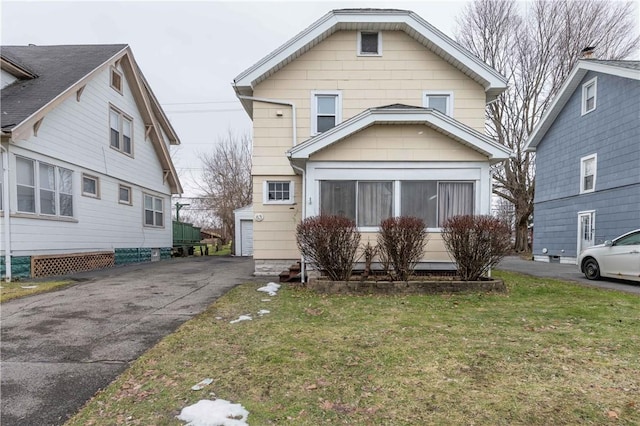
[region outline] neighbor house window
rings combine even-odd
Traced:
[[[263,190],[264,194],[263,201],[264,204],[294,204],[294,182],[290,181],[265,181]]]
[[[431,108],[436,110],[446,115],[451,116],[453,115],[453,92],[445,92],[425,91],[423,98],[423,106],[427,108]]]
[[[593,192],[595,189],[596,178],[597,164],[597,154],[592,155],[581,158],[581,181],[580,192],[582,193]]]
[[[158,197],[153,196],[148,194],[144,194],[144,224],[147,226],[160,227],[164,226],[163,217],[163,199]]]
[[[312,99],[311,128],[314,135],[328,130],[338,125],[341,121],[341,92],[313,92]]]
[[[90,197],[99,198],[99,181],[98,177],[93,176],[84,174],[82,176],[82,195]]]
[[[377,32],[367,32],[363,31],[358,33],[358,54],[361,55],[380,56],[382,53],[381,43],[382,41],[381,33]]]
[[[382,220],[395,215],[420,217],[429,228],[441,227],[443,222],[450,217],[457,215],[474,214],[474,203],[475,195],[473,182],[404,181],[320,181],[320,206],[321,214],[341,215],[354,220],[359,227],[377,227]],[[400,205],[400,212],[394,212],[394,205]],[[399,187],[399,191],[394,190]]]
[[[27,158],[16,157],[17,212],[32,213],[53,216],[60,216],[73,217],[73,174],[71,170],[66,169]]]
[[[129,155],[132,155],[132,146],[133,142],[132,140],[133,124],[132,119],[120,111],[112,107],[110,110],[110,143],[111,147]]]
[[[586,114],[596,109],[597,89],[597,78],[593,78],[593,79],[583,84],[582,89],[582,115]]]
[[[123,185],[119,185],[119,192],[118,199],[119,203],[131,205],[132,203],[132,196],[131,187]]]
[[[122,89],[122,85],[123,81],[122,74],[114,67],[111,68],[110,79],[110,86],[119,93],[121,94],[123,93]]]

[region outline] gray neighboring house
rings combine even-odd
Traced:
[[[529,138],[525,149],[536,152],[536,169],[534,207],[533,255],[535,261],[574,263],[581,250],[640,227],[640,61],[614,61],[586,59],[580,60],[563,85],[558,95]]]

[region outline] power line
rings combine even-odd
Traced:
[[[229,101],[212,101],[190,102],[183,102],[165,103],[161,104],[164,106],[173,105],[197,105],[214,104],[235,103],[240,102],[237,100],[231,100]]]
[[[213,109],[191,110],[169,111],[165,111],[165,113],[170,114],[196,113],[200,113],[221,112],[228,112],[243,111],[243,109],[241,108],[237,108],[233,109]]]

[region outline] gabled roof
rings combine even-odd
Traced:
[[[2,110],[0,116],[0,126],[3,134],[10,134],[14,141],[28,135],[33,125],[46,116],[49,111],[71,96],[82,90],[87,83],[99,73],[117,62],[121,64],[150,137],[173,193],[182,193],[182,188],[168,149],[164,142],[160,129],[164,130],[171,145],[178,145],[180,141],[138,66],[128,45],[124,44],[107,45],[13,46],[1,46],[0,53],[3,68],[20,79],[8,85],[1,90],[0,106]],[[22,75],[15,70],[21,70]]]
[[[336,32],[342,30],[353,30],[386,31],[401,30],[457,68],[485,88],[487,102],[494,99],[507,88],[506,78],[440,31],[412,11],[393,9],[343,9],[331,11],[271,53],[237,76],[232,84],[238,95],[252,96],[255,86]],[[252,110],[251,102],[246,100],[240,100],[250,116]]]
[[[373,125],[382,124],[423,124],[451,138],[488,157],[491,162],[498,162],[509,158],[512,153],[508,148],[497,143],[488,137],[473,129],[434,109],[398,104],[385,106],[368,109],[333,128],[313,137],[289,150],[287,154],[291,162],[303,163],[313,154]]]
[[[554,122],[583,79],[586,74],[590,71],[607,74],[629,79],[640,80],[640,61],[616,60],[598,60],[587,59],[579,61],[565,81],[560,89],[553,102],[543,116],[529,137],[524,149],[530,151],[534,151]]]

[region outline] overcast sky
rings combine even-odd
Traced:
[[[201,172],[200,153],[211,151],[211,144],[230,130],[251,133],[251,122],[235,96],[230,82],[239,74],[332,9],[361,7],[410,9],[450,36],[454,35],[455,19],[465,5],[465,1],[399,1],[335,2],[285,1],[277,2],[215,1],[175,2],[167,1],[47,2],[1,1],[1,44],[6,45],[104,44],[123,43],[129,44],[140,67],[175,128],[182,143],[174,152],[174,160],[187,196],[196,196],[199,192],[192,182]]]

